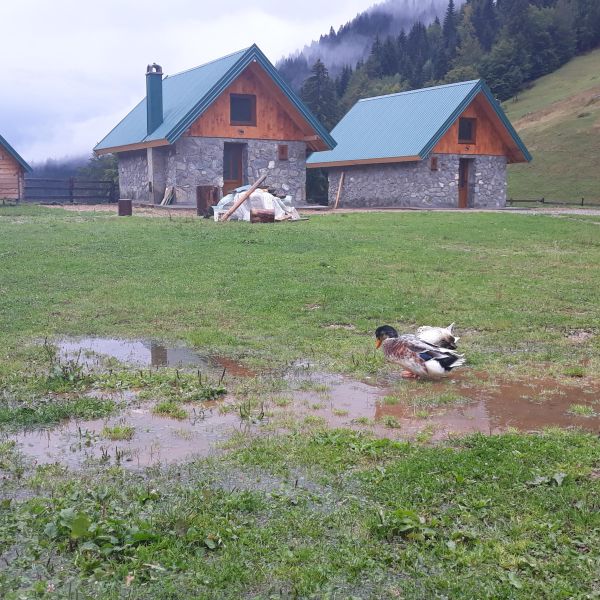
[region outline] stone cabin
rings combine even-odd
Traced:
[[[335,149],[313,153],[307,161],[307,168],[323,168],[327,170],[329,182],[329,204],[345,207],[395,207],[440,208],[503,207],[506,203],[506,173],[508,164],[530,161],[531,156],[486,84],[481,79],[359,100],[331,132],[337,143]]]
[[[24,196],[24,176],[26,172],[30,172],[31,168],[6,140],[0,134],[0,200],[8,199],[11,200],[21,200]]]
[[[249,48],[175,75],[163,77],[161,66],[148,65],[146,76],[146,97],[93,149],[97,155],[112,153],[118,156],[120,197],[155,203],[161,202],[168,188],[174,190],[174,203],[181,204],[205,203],[206,207],[216,203],[222,195],[244,184],[253,183],[260,175],[268,173],[265,184],[282,194],[290,194],[296,204],[305,201],[306,157],[308,152],[331,149],[335,146],[334,140],[281,78],[275,68],[257,46]]]

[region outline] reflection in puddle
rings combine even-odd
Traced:
[[[185,368],[197,368],[203,371],[225,369],[230,375],[246,377],[255,375],[250,370],[229,358],[217,356],[202,355],[185,346],[168,346],[163,343],[147,340],[131,340],[112,338],[86,337],[88,338],[69,338],[61,339],[55,342],[60,352],[65,358],[72,359],[79,358],[84,361],[94,357],[109,357],[134,366]]]

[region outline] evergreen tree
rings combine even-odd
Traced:
[[[485,51],[489,51],[496,39],[499,29],[499,22],[496,5],[493,0],[470,0],[471,14],[471,19],[475,32],[482,47]]]
[[[443,36],[444,38],[447,56],[451,59],[455,56],[458,37],[457,28],[458,19],[454,4],[454,0],[449,0],[443,24]]]
[[[472,21],[473,15],[473,8],[467,4],[462,13],[462,19],[458,27],[458,35],[459,43],[456,57],[452,65],[454,69],[461,67],[471,67],[476,71],[480,60],[483,54],[482,48],[478,38]]]
[[[383,46],[378,36],[377,36],[371,48],[370,54],[365,66],[369,77],[372,78],[380,78],[383,74],[383,62],[382,58],[383,54]]]
[[[343,67],[339,77],[336,80],[336,90],[338,98],[342,97],[346,91],[351,77],[353,72],[352,68],[348,65]]]
[[[406,49],[409,68],[408,78],[412,87],[417,88],[421,87],[425,81],[424,66],[428,59],[429,51],[427,31],[423,23],[417,21],[411,29],[408,36]]]
[[[329,76],[328,70],[319,58],[313,66],[311,70],[311,75],[303,84],[300,94],[302,99],[329,132],[335,125],[339,118],[338,100],[336,94],[335,85]]]
[[[383,44],[381,51],[381,70],[383,76],[390,76],[398,73],[398,61],[396,45],[392,37],[388,36]]]
[[[436,18],[432,24],[427,28],[428,52],[429,57],[424,66],[424,79],[433,84],[443,78],[448,70],[448,63],[444,39],[441,25],[439,19]]]

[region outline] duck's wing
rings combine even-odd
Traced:
[[[396,339],[405,346],[407,350],[419,355],[423,360],[427,360],[447,357],[450,356],[461,356],[454,350],[438,346],[412,335],[403,335]]]

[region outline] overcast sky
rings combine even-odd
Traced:
[[[0,69],[0,132],[27,161],[90,154],[92,147],[145,95],[145,68],[150,61],[161,64],[165,73],[170,75],[257,43],[273,63],[328,31],[331,24],[336,28],[373,4],[374,0],[305,0],[301,2],[222,0],[169,0],[161,3],[145,0],[0,0],[0,21],[2,28],[0,47],[3,63]]]

